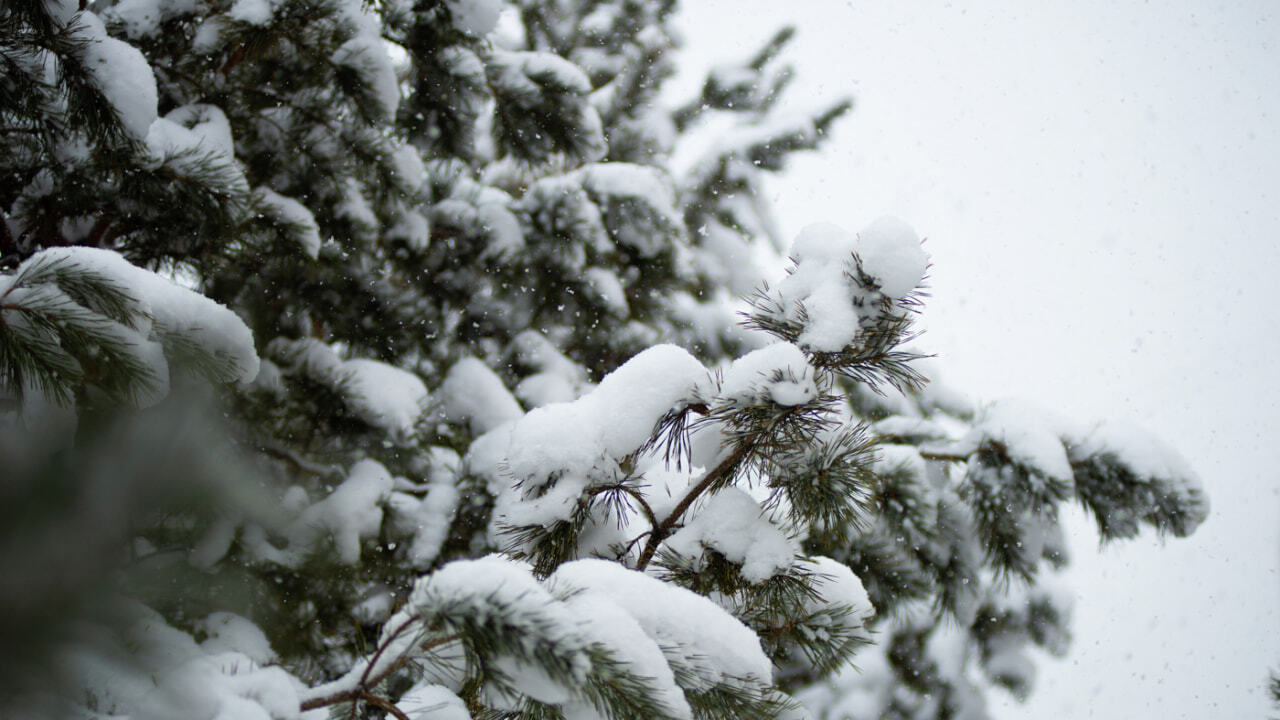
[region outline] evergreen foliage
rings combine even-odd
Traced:
[[[813,225],[791,244],[789,274],[771,287],[760,280],[783,246],[760,184],[795,152],[817,148],[850,102],[799,115],[780,111],[792,72],[779,61],[793,33],[785,28],[747,59],[711,71],[698,97],[672,108],[661,93],[677,49],[672,0],[93,0],[20,0],[0,6],[0,452],[5,536],[0,542],[0,690],[6,714],[25,717],[430,718],[981,718],[986,684],[1024,696],[1032,689],[1031,647],[1065,653],[1070,613],[1053,576],[1067,561],[1057,513],[1074,500],[1095,518],[1104,541],[1132,537],[1144,526],[1185,537],[1205,518],[1208,504],[1192,472],[1159,442],[1131,429],[1075,425],[1006,402],[981,408],[926,378],[912,326],[926,296],[928,258],[910,227],[882,218],[858,232]],[[677,174],[670,158],[710,122],[723,129],[692,169]]]

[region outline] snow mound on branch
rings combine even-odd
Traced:
[[[802,348],[823,352],[838,352],[853,343],[858,334],[863,316],[874,310],[867,290],[858,283],[859,273],[868,275],[890,301],[903,300],[923,280],[929,260],[915,232],[901,220],[886,217],[874,221],[855,236],[830,223],[813,224],[803,229],[792,245],[791,256],[796,265],[778,287],[777,296],[786,319],[804,326],[797,339]]]
[[[1140,428],[1121,422],[1105,422],[1087,430],[1077,429],[1065,435],[1072,459],[1107,458],[1119,464],[1140,482],[1150,485],[1155,496],[1165,501],[1172,501],[1186,514],[1192,529],[1207,519],[1210,509],[1209,501],[1198,474],[1177,451],[1155,436]]]
[[[966,439],[976,447],[985,442],[994,441],[1002,445],[1011,460],[1028,469],[1042,473],[1045,477],[1065,483],[1072,482],[1073,474],[1062,439],[1066,423],[1048,411],[1020,401],[1003,400],[988,405],[982,412],[976,424]]]
[[[429,450],[432,468],[426,497],[421,499],[404,492],[394,492],[388,500],[396,530],[413,536],[413,542],[408,546],[407,554],[414,567],[426,569],[434,562],[449,533],[451,522],[461,498],[455,479],[460,473],[461,461],[457,454],[447,448],[434,447]]]
[[[462,358],[450,368],[439,391],[446,419],[451,422],[467,422],[473,434],[478,435],[485,433],[503,424],[520,418],[523,413],[519,404],[496,374],[478,358]]]
[[[385,363],[367,359],[354,359],[343,362],[342,368],[349,378],[347,386],[351,392],[350,397],[363,417],[372,424],[378,425],[401,437],[410,436],[428,398],[426,386],[417,375]]]
[[[97,274],[111,281],[137,301],[136,311],[151,319],[150,331],[162,338],[167,335],[175,336],[227,361],[230,374],[229,381],[249,382],[256,376],[260,364],[251,331],[236,314],[221,304],[198,293],[179,286],[157,274],[133,265],[113,251],[86,247],[64,247],[44,250],[28,259],[22,266],[37,262],[53,262],[65,265],[70,271]],[[139,329],[140,335],[147,335],[148,327]]]
[[[740,685],[744,683],[770,684],[773,665],[763,651],[756,634],[710,599],[609,561],[586,559],[562,564],[548,581],[557,588],[575,589],[608,599],[631,615],[650,638],[662,649],[668,660],[691,672],[690,681],[700,680],[710,686],[717,683]],[[692,682],[692,689],[697,690],[697,682]]]
[[[633,227],[628,223],[610,223],[610,229],[618,241],[635,249],[644,257],[655,256],[664,247],[663,234],[652,231],[651,225],[674,232],[682,226],[683,219],[675,206],[675,191],[670,178],[655,168],[631,163],[608,162],[588,165],[580,171],[582,186],[591,196],[641,204],[655,212],[656,223],[642,223],[640,228]]]
[[[124,128],[134,139],[145,140],[151,125],[157,118],[158,93],[151,65],[138,49],[127,43],[108,36],[102,21],[93,12],[84,11],[77,16],[79,26],[74,34],[76,40],[84,43],[84,63],[93,83],[115,110]]]
[[[411,718],[415,720],[472,720],[465,703],[454,693],[441,685],[431,684],[425,684],[416,686],[402,696],[396,705]]]
[[[639,621],[605,594],[589,589],[578,591],[574,590],[563,600],[572,615],[579,619],[581,630],[585,637],[610,649],[616,658],[634,675],[647,678],[653,687],[656,698],[663,705],[670,717],[680,719],[690,718],[692,713],[682,690],[675,681],[674,675],[659,645],[648,635]]]
[[[906,297],[921,282],[928,268],[929,257],[922,247],[920,238],[908,224],[896,217],[886,216],[873,221],[858,234],[858,242],[855,249],[863,272],[874,278],[884,294],[895,299]]]
[[[103,16],[109,23],[122,25],[125,33],[130,38],[136,40],[153,36],[157,31],[161,23],[176,17],[194,12],[200,8],[201,4],[200,0],[121,0],[117,4],[105,10]]]
[[[1178,478],[1199,487],[1198,475],[1182,455],[1162,440],[1141,428],[1121,422],[1109,421],[1090,428],[1085,432],[1076,431],[1068,438],[1075,456],[1086,457],[1097,455],[1108,455],[1114,458],[1136,476],[1146,478]]]
[[[346,564],[353,565],[359,561],[361,540],[379,534],[383,516],[381,504],[391,493],[394,483],[385,467],[373,460],[363,460],[352,466],[345,481],[323,500],[308,507],[299,518],[292,523],[286,534],[290,540],[290,562],[284,564],[294,567],[303,560],[305,554],[324,538],[331,538],[340,560]]]
[[[462,32],[475,37],[480,37],[488,34],[496,27],[504,3],[500,0],[446,0],[454,26]]]
[[[193,637],[167,624],[159,614],[139,604],[105,597],[129,617],[113,627],[89,625],[86,629],[93,633],[95,644],[70,646],[58,657],[59,667],[82,684],[85,694],[95,701],[94,711],[75,717],[104,717],[155,720],[182,717],[282,720],[300,718],[298,689],[303,683],[278,666],[261,667],[254,656],[222,647],[197,645]],[[24,713],[19,699],[14,717],[47,717],[46,712]],[[250,622],[242,618],[238,632],[249,632]]]
[[[253,197],[255,202],[264,213],[285,227],[291,238],[298,243],[307,256],[313,259],[317,258],[321,244],[318,224],[310,210],[299,201],[282,195],[267,187],[260,187],[254,190]]]
[[[206,142],[209,149],[219,151],[229,158],[234,158],[235,149],[231,127],[225,114],[218,106],[207,104],[190,104],[176,108],[165,115],[163,119],[187,129],[197,138]],[[156,125],[152,125],[150,133],[156,133]],[[150,137],[147,144],[152,145]]]
[[[341,394],[346,405],[353,413],[369,425],[380,428],[398,439],[411,436],[427,402],[428,392],[422,380],[415,374],[382,362],[366,359],[341,360],[333,349],[314,339],[289,340],[278,338],[268,345],[268,351],[303,372],[309,377]]]
[[[410,607],[428,611],[438,606],[466,605],[478,613],[482,622],[485,615],[502,606],[520,607],[527,605],[542,604],[551,605],[555,601],[531,573],[526,565],[498,555],[492,555],[472,560],[458,560],[447,564],[415,584],[409,601]]]
[[[797,566],[817,576],[818,580],[815,588],[820,598],[808,598],[806,607],[812,612],[819,610],[828,605],[843,605],[850,608],[852,617],[865,625],[875,615],[876,611],[861,581],[849,567],[833,559],[821,556],[815,557],[797,562]]]
[[[617,461],[634,452],[649,440],[659,420],[669,411],[690,398],[697,387],[706,381],[707,373],[702,364],[686,351],[674,345],[658,345],[641,352],[604,378],[598,386],[575,402],[552,404],[533,410],[516,423],[512,431],[506,459],[511,475],[518,481],[547,477],[557,472],[586,473],[601,459]]]
[[[205,651],[211,653],[234,652],[241,653],[257,663],[266,664],[275,661],[277,657],[266,636],[260,628],[250,620],[231,612],[219,611],[210,614],[197,624],[198,629],[206,634],[208,638],[200,645]]]
[[[668,412],[689,401],[708,380],[706,369],[689,352],[672,345],[658,345],[639,353],[601,381],[599,385],[575,402],[551,404],[536,408],[511,425],[500,427],[475,441],[467,457],[472,470],[490,479],[490,487],[498,495],[491,528],[496,538],[506,528],[552,525],[571,516],[583,492],[594,482],[612,477],[622,459],[636,452],[650,440],[659,423]]]
[[[741,575],[749,582],[760,583],[790,568],[800,552],[799,543],[782,529],[768,520],[761,508],[751,496],[738,488],[726,488],[711,496],[693,518],[666,540],[667,547],[697,563],[706,549],[716,550],[731,562],[741,565]]]
[[[719,398],[748,405],[765,400],[784,406],[797,406],[813,401],[819,394],[814,379],[813,370],[802,351],[791,343],[780,342],[753,351],[735,360],[725,373],[720,385]]]
[[[514,392],[528,407],[537,407],[558,402],[570,402],[577,398],[588,384],[585,370],[562,353],[542,334],[531,329],[518,334],[512,342],[518,364],[534,368],[538,371],[521,380]]]
[[[235,0],[227,15],[234,20],[259,26],[268,24],[274,16],[276,9],[282,4],[283,0]]]
[[[915,446],[883,443],[878,445],[875,466],[876,472],[882,475],[888,475],[904,471],[912,480],[922,482],[927,479],[927,468],[924,460]]]

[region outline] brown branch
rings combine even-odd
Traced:
[[[937,451],[918,450],[918,454],[924,459],[929,460],[951,462],[966,462],[970,457],[966,454],[962,454],[948,453]]]
[[[640,507],[652,526],[656,526],[658,523],[654,512],[644,496],[639,490],[630,487],[622,486],[619,489],[636,500]]]
[[[399,720],[410,720],[410,718],[393,703],[383,697],[369,693],[361,693],[360,698],[368,703],[377,707],[394,716]]]
[[[237,65],[244,60],[247,53],[247,49],[245,45],[241,45],[235,50],[222,67],[219,72],[225,76]]]
[[[636,570],[644,570],[652,559],[658,547],[671,533],[682,516],[698,497],[708,489],[733,474],[737,467],[749,454],[754,446],[754,442],[744,442],[735,449],[733,453],[715,468],[700,482],[682,498],[665,520],[655,526],[637,562]]]
[[[407,653],[383,671],[375,676],[369,677],[367,673],[372,667],[372,662],[366,670],[366,677],[362,677],[361,684],[353,689],[340,691],[324,696],[307,700],[301,704],[300,710],[306,711],[338,704],[344,702],[362,699],[369,693],[368,688],[379,684],[393,673],[403,667],[412,659],[411,654]],[[425,643],[419,647],[419,651],[427,651],[460,639],[458,635],[449,635]],[[385,650],[386,643],[378,651]]]
[[[369,663],[366,667],[359,682],[359,687],[367,687],[370,674],[383,654],[390,645],[395,640],[407,630],[412,624],[419,619],[416,615],[408,618],[398,627],[393,631],[386,641],[381,644],[375,652]]]
[[[107,232],[114,220],[110,215],[104,215],[95,222],[86,238],[86,245],[93,247],[106,247]]]
[[[321,465],[308,460],[286,448],[273,445],[261,445],[259,448],[264,454],[284,460],[299,470],[322,478],[326,478],[341,474],[341,468],[333,465]]]

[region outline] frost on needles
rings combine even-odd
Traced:
[[[1106,540],[1134,537],[1144,526],[1181,537],[1195,530],[1209,509],[1194,472],[1172,450],[1133,427],[1075,423],[1012,401],[976,405],[937,380],[911,329],[924,301],[929,260],[918,234],[902,220],[881,217],[858,229],[815,223],[792,239],[780,237],[761,183],[794,153],[818,148],[850,102],[799,112],[786,96],[788,28],[747,58],[713,68],[697,97],[673,106],[662,88],[677,62],[673,2],[486,0],[134,0],[52,1],[0,5],[0,491],[0,617],[2,714],[36,718],[403,718],[430,719],[981,718],[993,685],[1023,696],[1033,688],[1033,649],[1067,651],[1070,605],[1055,573],[1068,562],[1058,519],[1063,503],[1079,502]],[[770,285],[760,280],[786,249],[789,273]]]

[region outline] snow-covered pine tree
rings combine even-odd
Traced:
[[[711,71],[699,97],[669,107],[660,89],[674,69],[673,2],[626,0],[92,0],[20,0],[0,6],[0,457],[5,535],[0,541],[1,692],[6,714],[32,717],[479,718],[982,717],[985,685],[1030,691],[1029,648],[1066,649],[1068,610],[1051,581],[1066,560],[1056,518],[1063,502],[1079,501],[1107,540],[1134,536],[1143,524],[1180,536],[1195,530],[1208,508],[1194,476],[1171,451],[1134,430],[1070,424],[1007,402],[980,408],[923,377],[911,330],[929,262],[916,234],[899,220],[879,219],[856,233],[816,224],[789,245],[776,232],[760,183],[793,152],[815,148],[849,103],[797,115],[779,109],[791,73],[777,59],[792,35],[784,29],[754,55]],[[676,148],[701,141],[705,156],[685,171],[671,167]],[[784,249],[791,272],[771,288],[760,278]]]

